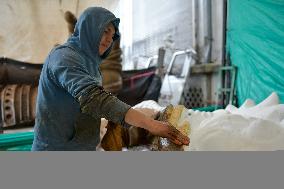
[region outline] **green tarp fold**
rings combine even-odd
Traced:
[[[30,151],[33,140],[34,134],[33,132],[17,132],[19,133],[5,134],[0,134],[0,151]]]

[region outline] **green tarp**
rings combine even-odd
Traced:
[[[232,64],[236,66],[238,70],[237,75],[237,89],[238,105],[242,104],[248,97],[254,100],[258,103],[267,97],[274,91],[278,94],[282,103],[284,103],[284,0],[228,0],[227,41],[227,52],[229,52]]]
[[[30,151],[33,140],[34,134],[33,132],[17,132],[19,133],[5,134],[0,134],[0,151]]]

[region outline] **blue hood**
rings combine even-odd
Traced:
[[[112,46],[101,56],[99,54],[99,44],[105,28],[108,23],[113,23],[115,30],[115,34],[113,38],[113,41],[117,40],[120,36],[118,27],[119,25],[120,19],[115,17],[115,15],[106,9],[99,7],[90,7],[83,12],[76,23],[75,30],[72,36],[68,39],[67,43],[74,47],[78,48],[86,54],[92,61],[97,62],[97,60],[101,60],[107,57],[111,50]],[[102,62],[98,62],[99,64]]]

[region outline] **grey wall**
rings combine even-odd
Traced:
[[[194,11],[200,11],[196,19],[196,25],[194,28],[193,19],[193,0],[154,0],[156,1],[148,0],[140,1],[136,0],[132,1],[133,13],[132,15],[133,25],[132,35],[133,41],[131,57],[134,58],[146,56],[147,57],[157,54],[158,48],[165,45],[165,39],[170,35],[174,43],[172,46],[175,49],[185,49],[193,46],[199,48],[200,56],[204,56],[204,48],[206,48],[204,41],[204,33],[203,28],[208,27],[204,19],[204,9]],[[223,6],[224,0],[212,0],[211,3],[212,8],[211,10],[212,40],[211,38],[212,45],[211,56],[207,62],[199,61],[203,63],[213,62],[221,64],[222,60],[223,30],[223,18],[224,20]],[[197,38],[194,45],[193,35],[196,35]],[[198,2],[200,7],[201,0],[198,0],[194,3]],[[198,29],[194,34],[194,29]]]
[[[180,0],[176,1],[170,0],[145,0],[141,1],[135,0],[137,1],[133,1],[133,46],[132,57],[143,56],[150,56],[158,53],[158,48],[165,45],[164,39],[169,35],[172,35],[172,40],[174,38],[175,48],[180,49],[184,49],[192,45],[192,40],[192,2],[188,0]]]

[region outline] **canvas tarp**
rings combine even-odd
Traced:
[[[68,36],[67,22],[64,19],[64,11],[70,11],[78,17],[84,9],[90,6],[101,6],[111,10],[116,9],[119,1],[115,0],[40,0],[0,0],[0,57],[4,56],[10,58],[26,62],[38,63],[42,63],[50,50],[57,44],[61,44],[65,42]]]

